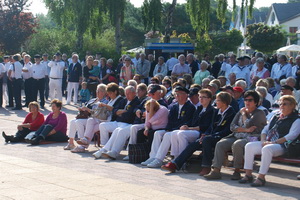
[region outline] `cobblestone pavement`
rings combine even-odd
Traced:
[[[241,185],[235,181],[230,180],[231,169],[223,169],[223,179],[219,181],[208,181],[201,177],[196,173],[186,173],[181,171],[174,174],[169,174],[159,169],[151,169],[123,162],[121,158],[128,154],[123,150],[118,160],[114,161],[109,161],[105,159],[94,160],[94,158],[90,155],[98,149],[93,145],[90,146],[87,153],[79,154],[74,154],[68,151],[63,150],[64,143],[49,144],[37,146],[31,146],[24,143],[18,144],[5,144],[1,136],[0,141],[0,200],[13,199],[98,199],[240,199],[300,199],[300,181],[296,179],[296,175],[300,174],[299,165],[290,165],[275,163],[272,164],[267,180],[266,186],[261,188],[252,188],[247,185]],[[27,113],[28,109],[21,111],[13,112],[2,108],[0,111],[0,131],[5,130],[7,134],[14,134],[16,131],[16,125],[22,121]],[[65,106],[63,110],[67,113],[69,120],[73,119],[77,112],[75,106]],[[49,113],[50,108],[46,107],[44,114]]]

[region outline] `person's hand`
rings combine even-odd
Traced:
[[[141,110],[138,109],[135,114],[136,114],[136,115],[139,119],[141,115]]]
[[[180,128],[180,130],[188,130],[188,126],[186,125],[182,125]]]
[[[146,117],[146,112],[143,112],[142,117],[144,120]]]
[[[202,134],[199,140],[199,143],[202,144],[203,140],[204,139],[206,135],[204,134]]]
[[[244,132],[246,130],[242,127],[237,127],[239,128],[236,128],[235,132],[241,133],[239,132]]]
[[[17,128],[20,132],[21,131],[23,130],[23,127],[20,125],[18,125]]]
[[[248,132],[250,133],[254,131],[257,127],[255,126],[250,126],[252,127],[248,128]]]
[[[262,146],[267,146],[265,145],[274,144],[272,142],[268,141],[264,141],[262,144]]]
[[[147,136],[148,136],[148,134],[149,130],[147,129],[144,130],[144,135]]]
[[[105,107],[105,104],[103,103],[99,103],[98,107]]]
[[[126,112],[126,110],[119,110],[115,113],[119,116]]]

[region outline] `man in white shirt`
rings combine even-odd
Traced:
[[[22,110],[21,98],[22,80],[22,70],[23,66],[22,65],[19,61],[21,58],[21,56],[16,54],[17,55],[14,55],[12,60],[12,64],[10,67],[8,75],[9,75],[9,79],[12,81],[13,91],[15,102],[15,107],[11,110]]]
[[[56,53],[55,56],[56,56],[55,61],[50,61],[48,65],[51,69],[49,76],[50,81],[49,82],[49,95],[51,100],[53,100],[55,98],[60,99],[58,100],[62,101],[62,84],[63,72],[65,68],[65,64],[61,59],[61,53]]]
[[[245,57],[239,57],[238,60],[238,64],[233,66],[231,69],[231,73],[235,73],[236,75],[236,79],[244,79],[246,81],[247,85],[250,85],[250,71],[248,67],[244,64]]]
[[[144,81],[144,82],[147,86],[148,84],[148,80],[151,64],[147,59],[146,61],[146,55],[143,53],[141,53],[140,56],[140,58],[138,62],[137,61],[136,69],[136,73],[142,76],[140,77],[145,80]]]
[[[170,76],[172,72],[174,65],[178,64],[179,62],[179,61],[176,57],[175,59],[175,54],[173,53],[171,53],[171,58],[167,60],[166,64],[168,71],[168,76]]]
[[[5,67],[1,62],[0,64],[0,108],[2,108],[3,100],[3,86],[2,88],[3,82],[3,78],[5,73],[6,73]]]
[[[49,94],[49,76],[48,76],[50,73],[51,69],[48,65],[50,61],[48,59],[48,54],[45,53],[42,55],[43,61],[41,61],[41,65],[42,64],[46,67],[47,71],[47,75],[48,74],[45,78],[45,99],[48,100]]]
[[[292,66],[287,61],[287,57],[284,55],[278,55],[278,59],[277,57],[278,62],[273,65],[271,73],[271,78],[273,78],[276,84],[275,87],[277,90],[278,91],[279,91],[281,86],[280,85],[280,80],[285,79],[291,76],[292,76]]]
[[[32,70],[32,63],[30,62],[31,56],[27,54],[25,54],[23,59],[24,61],[24,65],[22,71],[22,76],[24,80],[24,85],[25,99],[25,105],[22,107],[28,107],[29,103],[33,101],[33,93],[32,86],[33,88]]]
[[[13,93],[12,82],[8,77],[9,70],[11,65],[10,58],[10,56],[6,55],[2,58],[4,59],[4,63],[3,64],[5,67],[6,72],[3,78],[3,95],[6,102],[6,106],[7,108],[12,107],[14,107],[13,98]]]
[[[45,95],[44,97],[45,89],[45,79],[48,75],[47,67],[41,63],[41,56],[37,54],[37,55],[34,56],[35,64],[32,65],[32,69],[33,85],[33,93],[34,101],[37,101],[37,95],[39,91],[40,99],[40,105],[42,109],[44,109],[45,101]]]
[[[131,60],[136,68],[137,65],[138,60],[139,62],[140,57],[140,53],[136,53],[134,58]]]

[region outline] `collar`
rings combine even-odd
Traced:
[[[219,108],[218,115],[222,115],[222,117],[231,106],[229,105],[222,113],[220,109]]]

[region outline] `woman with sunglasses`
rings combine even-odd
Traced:
[[[244,168],[246,171],[246,176],[238,182],[243,183],[252,183],[251,186],[256,187],[264,186],[266,182],[265,177],[266,173],[267,173],[272,160],[272,157],[276,157],[284,154],[286,149],[286,142],[290,142],[298,138],[300,133],[300,121],[298,113],[295,109],[297,104],[297,103],[294,97],[290,95],[285,95],[280,98],[280,112],[273,117],[270,121],[264,128],[261,133],[261,141],[253,142],[248,143],[245,147],[245,161]],[[253,182],[253,178],[252,174],[253,168],[253,164],[255,155],[261,155],[261,164],[258,175],[257,179]]]
[[[245,107],[240,110],[235,116],[230,126],[232,133],[227,137],[222,139],[216,144],[213,162],[212,167],[213,169],[210,174],[203,176],[207,179],[221,179],[222,176],[220,171],[225,157],[227,153],[232,150],[233,156],[233,161],[235,170],[232,176],[231,180],[239,180],[241,177],[240,170],[243,166],[243,162],[244,148],[246,144],[250,141],[257,139],[263,128],[266,124],[266,117],[263,111],[258,109],[259,98],[259,94],[255,91],[250,90],[244,93],[244,97]]]

